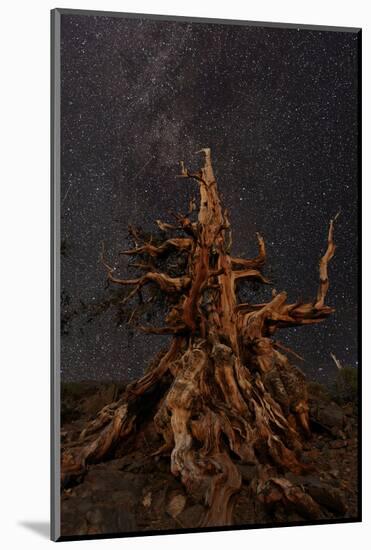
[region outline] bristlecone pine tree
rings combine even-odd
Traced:
[[[192,174],[181,161],[181,177],[196,181],[199,189],[198,220],[192,223],[190,214],[178,217],[175,225],[156,221],[164,236],[163,243],[141,242],[133,229],[135,248],[124,253],[145,259],[135,265],[145,273],[134,279],[124,280],[116,277],[113,269],[102,256],[108,279],[113,285],[127,285],[132,288],[125,298],[125,303],[138,294],[145,285],[155,285],[165,295],[168,308],[165,325],[160,328],[142,328],[152,333],[173,335],[168,349],[150,368],[142,378],[127,385],[119,399],[103,408],[94,420],[89,423],[77,442],[66,444],[62,451],[62,480],[82,474],[90,463],[97,463],[113,456],[114,449],[140,431],[144,414],[151,415],[163,442],[155,453],[169,458],[172,474],[180,479],[188,493],[203,501],[207,511],[199,525],[216,526],[233,524],[233,497],[241,488],[241,475],[236,463],[252,465],[257,473],[249,487],[252,496],[263,506],[275,503],[299,510],[304,517],[314,519],[322,517],[321,505],[302,487],[289,481],[288,473],[303,474],[311,467],[301,461],[302,444],[310,435],[307,392],[304,374],[289,362],[283,351],[289,352],[273,338],[278,329],[317,323],[326,319],[334,310],[324,304],[329,285],[327,269],[335,250],[332,219],[329,226],[327,249],[319,263],[319,286],[316,298],[310,303],[287,303],[287,293],[273,291],[269,303],[239,303],[236,285],[243,280],[269,284],[261,272],[266,256],[264,239],[257,234],[259,254],[251,260],[231,255],[231,230],[227,214],[221,204],[211,162],[210,149],[203,149],[203,167]],[[159,264],[170,251],[183,254],[187,259],[183,275],[175,277],[160,271]]]

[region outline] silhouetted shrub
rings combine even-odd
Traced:
[[[355,403],[358,399],[358,372],[356,368],[350,367],[343,367],[338,371],[334,387],[334,398],[337,402],[342,404],[350,402]]]

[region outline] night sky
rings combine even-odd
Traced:
[[[320,325],[282,330],[276,337],[306,358],[299,366],[311,377],[331,382],[337,372],[329,352],[333,352],[346,365],[357,366],[357,68],[358,34],[351,32],[317,31],[249,26],[72,15],[62,15],[61,31],[62,93],[62,163],[61,198],[62,265],[61,278],[63,315],[70,317],[62,338],[62,380],[132,379],[142,374],[149,361],[166,343],[168,338],[131,332],[125,325],[116,326],[114,306],[91,319],[86,313],[87,306],[107,300],[104,269],[98,260],[103,240],[109,261],[118,266],[120,276],[128,276],[123,257],[116,263],[119,251],[128,248],[127,224],[139,225],[147,231],[155,230],[154,220],[172,221],[169,211],[186,212],[190,198],[197,193],[196,183],[176,179],[181,158],[191,167],[198,167],[201,157],[193,153],[203,147],[211,147],[214,169],[225,206],[229,209],[233,233],[233,254],[248,257],[256,255],[255,232],[260,231],[266,240],[268,263],[265,273],[273,279],[276,290],[287,290],[290,302],[314,299],[318,285],[318,260],[326,247],[328,221],[341,209],[335,228],[336,254],[330,265],[330,289],[326,303],[337,308],[335,314]],[[259,291],[256,302],[270,296],[270,288]]]

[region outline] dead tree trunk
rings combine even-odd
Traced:
[[[190,173],[181,162],[181,178],[195,180],[199,186],[200,201],[197,221],[192,222],[189,216],[179,217],[177,226],[157,221],[161,230],[183,229],[185,236],[165,239],[161,245],[136,240],[136,247],[124,254],[149,258],[149,262],[136,265],[146,271],[143,276],[128,280],[116,278],[114,271],[103,258],[108,278],[113,284],[133,287],[126,300],[131,299],[146,284],[157,285],[171,303],[164,328],[141,327],[148,332],[174,335],[168,351],[146,375],[129,385],[119,400],[105,407],[81,434],[79,440],[63,449],[62,471],[64,476],[81,474],[89,463],[101,461],[111,454],[116,444],[132,434],[140,418],[143,400],[153,399],[156,429],[163,437],[163,444],[157,453],[170,454],[172,473],[180,478],[189,493],[204,500],[208,511],[201,523],[206,526],[227,525],[233,523],[233,497],[241,488],[241,476],[235,461],[256,466],[257,476],[250,485],[251,497],[266,505],[278,502],[286,506],[297,506],[306,518],[321,518],[321,508],[314,499],[285,477],[286,472],[303,473],[309,467],[301,462],[302,440],[310,435],[306,386],[303,374],[290,363],[282,351],[286,349],[272,338],[279,328],[322,322],[334,311],[324,303],[328,288],[327,266],[334,253],[333,220],[329,227],[327,249],[320,262],[320,281],[316,298],[310,303],[287,303],[287,293],[273,291],[271,302],[260,304],[238,303],[236,292],[237,281],[253,280],[263,284],[270,284],[261,273],[266,254],[263,237],[257,234],[259,254],[251,260],[231,256],[231,231],[227,213],[222,207],[211,163],[210,149],[203,149],[204,163],[200,171]],[[155,260],[171,249],[187,254],[187,268],[181,277],[173,277],[156,269]],[[158,394],[154,390],[161,387],[163,391]],[[153,395],[162,395],[158,401]]]

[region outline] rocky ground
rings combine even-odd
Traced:
[[[151,418],[136,439],[117,449],[113,458],[97,465],[91,465],[83,478],[74,481],[62,488],[61,507],[61,528],[63,536],[71,536],[138,531],[168,530],[196,528],[204,514],[204,506],[185,493],[183,486],[170,472],[169,457],[154,457],[150,455],[160,446],[160,440],[154,431]],[[310,386],[310,408],[313,436],[304,446],[303,461],[315,466],[306,476],[285,475],[294,484],[304,486],[306,490],[323,508],[323,519],[357,518],[357,409],[353,403],[336,403],[323,387],[313,382]],[[116,384],[70,384],[62,388],[62,440],[75,438],[88,419],[92,418],[101,407],[115,399],[122,388]],[[305,522],[312,519],[296,507],[292,510],[283,510],[275,504],[270,510],[262,508],[250,492],[249,486],[256,473],[254,467],[238,463],[243,479],[243,486],[235,501],[234,520],[236,525],[299,522]]]

